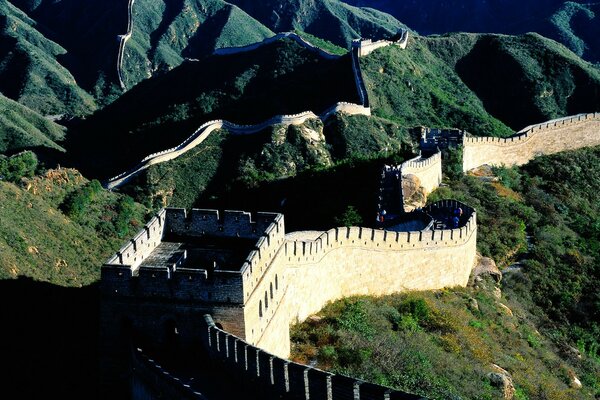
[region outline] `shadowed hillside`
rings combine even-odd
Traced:
[[[13,153],[24,149],[38,147],[45,147],[58,150],[63,150],[56,142],[64,138],[64,128],[45,118],[37,113],[18,103],[5,97],[0,94],[0,108],[2,112],[0,115],[0,153]]]
[[[406,26],[391,16],[373,9],[352,7],[338,0],[268,0],[259,2],[250,0],[234,0],[230,2],[237,5],[265,25],[276,32],[293,30],[297,29],[325,39],[343,47],[348,48],[352,40],[361,37],[379,39],[383,37],[395,35],[401,29]]]
[[[213,119],[223,119],[242,124],[258,123],[280,114],[293,114],[309,110],[319,113],[339,101],[358,102],[357,94],[349,55],[331,60],[325,59],[289,40],[282,40],[251,52],[225,56],[213,56],[197,62],[187,62],[165,75],[148,80],[137,86],[111,105],[71,130],[67,147],[77,158],[78,164],[88,172],[106,177],[132,167],[148,154],[175,146],[189,136],[203,123]],[[93,166],[85,162],[93,159]]]
[[[92,96],[79,87],[71,72],[67,68],[69,55],[67,50],[47,37],[41,27],[21,11],[5,1],[0,3],[0,92],[6,96],[44,115],[64,114],[79,115],[89,113],[94,110],[96,106]]]
[[[535,34],[517,36],[462,34],[449,34],[444,36],[413,37],[406,50],[390,47],[378,50],[361,61],[373,111],[376,115],[396,120],[406,126],[420,125],[454,127],[464,129],[476,135],[502,136],[534,123],[573,114],[597,111],[600,107],[600,72],[558,43]]]
[[[349,4],[366,7],[372,7],[394,16],[422,34],[428,34],[454,32],[478,32],[516,34],[536,32],[563,43],[578,55],[596,63],[600,61],[600,3],[591,1],[581,1],[547,0],[543,1],[529,0],[443,0],[398,1],[390,0],[342,0]]]

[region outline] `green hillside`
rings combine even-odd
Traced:
[[[0,279],[14,278],[22,276],[63,286],[80,286],[89,284],[98,280],[101,265],[109,255],[120,247],[124,239],[143,223],[145,216],[145,209],[124,196],[104,191],[97,181],[90,182],[75,170],[65,169],[37,171],[35,157],[28,152],[8,158],[0,157],[0,204]]]
[[[133,36],[126,44],[123,67],[126,86],[131,87],[140,81],[153,75],[157,72],[165,72],[181,64],[185,58],[197,59],[211,54],[216,48],[242,46],[258,42],[273,35],[272,32],[237,7],[220,0],[170,0],[158,2],[151,0],[139,0],[134,3],[133,12]]]
[[[127,22],[127,1],[119,0],[104,0],[100,1],[92,0],[83,1],[77,0],[7,0],[20,9],[36,22],[35,27],[48,39],[58,44],[66,50],[66,54],[62,55],[59,60],[62,65],[68,69],[81,87],[93,95],[99,103],[103,104],[113,98],[119,92],[116,69],[118,44],[117,35],[125,33]]]
[[[281,114],[293,114],[309,110],[320,113],[338,101],[358,102],[352,70],[350,56],[332,60],[320,58],[316,53],[286,39],[262,47],[254,51],[227,56],[212,56],[196,62],[187,62],[167,74],[147,80],[135,87],[109,106],[70,130],[68,148],[80,166],[90,173],[105,178],[132,167],[148,154],[178,145],[204,123],[214,119],[224,119],[240,124],[255,124]]]
[[[16,102],[5,97],[0,94],[0,153],[12,153],[26,148],[43,147],[64,151],[56,142],[64,139],[64,128],[45,118],[35,112]]]
[[[417,125],[455,127],[464,129],[476,135],[502,136],[531,124],[563,116],[600,110],[600,72],[561,45],[535,34],[517,36],[463,34],[451,34],[443,36],[413,37],[406,50],[390,47],[379,50],[360,60],[375,115],[393,119],[408,127]]]
[[[391,0],[343,0],[349,4],[364,7],[372,7],[392,15],[424,35],[460,32],[498,33],[516,35],[531,32],[536,32],[561,43],[586,60],[596,63],[600,62],[600,25],[599,21],[600,3],[587,0],[566,1],[562,0],[444,0],[397,1]]]
[[[392,16],[374,9],[354,7],[337,0],[268,0],[259,2],[250,0],[234,0],[230,2],[235,4],[275,32],[298,30],[304,31],[348,49],[352,40],[362,37],[379,39],[383,37],[393,36],[401,29],[407,27]]]
[[[342,184],[333,185],[331,181],[337,176],[335,165],[351,163],[357,160],[385,157],[398,151],[412,155],[409,134],[398,125],[378,118],[368,118],[364,116],[348,116],[343,114],[330,117],[325,124],[318,120],[307,120],[304,124],[288,126],[277,125],[251,135],[234,135],[224,130],[213,132],[207,140],[177,159],[151,166],[126,185],[122,190],[139,200],[157,206],[168,205],[188,208],[193,206],[242,209],[246,208],[280,210],[280,200],[295,191],[303,196],[288,202],[299,207],[289,212],[292,227],[303,202],[315,193],[325,191],[327,186],[339,188]],[[311,210],[316,216],[311,218],[301,217],[304,229],[309,229],[311,223],[332,223],[331,218],[323,219],[330,207],[344,211],[345,204],[334,204],[339,199],[332,197],[331,202],[321,201],[320,210]],[[373,205],[371,192],[365,191],[366,201],[360,200],[360,211],[371,214]],[[310,171],[322,171],[321,176],[328,176],[321,189],[316,181],[310,186]],[[368,171],[375,174],[372,167],[379,164],[372,162]],[[280,184],[286,178],[286,184]]]
[[[48,39],[36,29],[36,23],[11,4],[4,1],[0,3],[0,92],[6,96],[44,115],[68,114],[79,115],[91,112],[95,107],[95,103],[92,97],[78,86],[73,76],[59,61],[67,55],[66,50],[54,42]]]
[[[515,389],[514,399],[594,399],[600,394],[600,359],[598,355],[600,340],[598,286],[600,275],[600,203],[596,200],[599,189],[600,147],[538,158],[521,168],[496,169],[492,171],[499,181],[468,176],[446,181],[448,185],[435,191],[429,201],[452,198],[474,206],[478,213],[478,249],[483,255],[492,257],[503,267],[519,260],[500,282],[487,278],[469,287],[401,294],[377,298],[363,297],[342,300],[328,305],[314,317],[292,329],[293,359],[322,368],[409,391],[434,399],[466,398],[491,399],[503,398],[501,389],[494,385],[489,373],[498,371],[494,364],[511,374]],[[582,388],[572,387],[574,375],[581,381]]]
[[[560,6],[549,19],[548,29],[539,31],[543,35],[557,40],[565,45],[579,56],[587,60],[600,64],[600,3],[587,3],[583,4],[568,1]]]

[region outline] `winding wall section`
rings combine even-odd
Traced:
[[[288,286],[286,293],[267,326],[259,320],[254,321],[253,314],[258,315],[258,310],[252,310],[252,305],[247,303],[250,312],[245,317],[256,327],[264,327],[264,331],[251,342],[259,347],[283,357],[289,356],[289,325],[321,310],[328,302],[354,295],[371,295],[380,296],[410,290],[427,290],[466,285],[475,260],[477,228],[475,210],[459,202],[447,200],[428,207],[424,211],[433,212],[432,208],[452,210],[459,207],[465,210],[465,220],[460,228],[425,231],[397,232],[358,227],[333,229],[322,233],[317,239],[304,241],[287,240],[272,262],[274,268],[285,272],[285,282]]]
[[[463,144],[463,171],[467,171],[485,164],[494,165],[523,165],[538,155],[551,154],[562,151],[600,145],[600,113],[589,113],[553,120],[540,124],[528,126],[509,138],[483,137],[464,137]]]
[[[127,30],[125,34],[118,36],[119,44],[117,59],[117,71],[119,82],[121,89],[125,90],[126,88],[124,81],[123,70],[123,62],[125,46],[127,42],[130,38],[132,34],[133,24],[133,5],[135,0],[128,0],[128,17]]]
[[[370,109],[364,106],[352,103],[340,102],[326,110],[321,116],[315,115],[312,111],[308,111],[297,114],[276,116],[256,125],[240,125],[224,120],[215,120],[207,122],[200,126],[196,131],[180,144],[172,148],[146,156],[136,167],[121,174],[111,178],[104,184],[107,189],[115,189],[122,185],[136,175],[153,165],[172,160],[182,155],[200,144],[214,131],[218,129],[226,129],[233,134],[238,135],[251,134],[256,133],[271,126],[283,124],[284,125],[299,125],[310,119],[318,119],[325,120],[335,113],[340,112],[352,115],[370,115]]]

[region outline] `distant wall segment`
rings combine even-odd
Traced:
[[[521,165],[528,162],[538,155],[551,154],[567,150],[572,150],[580,148],[600,145],[600,113],[590,113],[572,116],[530,126],[507,138],[483,137],[465,137],[463,143],[463,171],[467,171],[485,164],[492,165]]]
[[[377,49],[393,45],[405,49],[408,43],[409,34],[408,30],[403,30],[400,35],[399,39],[394,41],[386,40],[382,40],[374,41],[370,39],[358,39],[353,41],[353,47],[357,49],[358,57],[363,57],[368,55]]]

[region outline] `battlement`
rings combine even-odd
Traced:
[[[331,399],[380,400],[390,399],[415,400],[422,399],[422,397],[398,391],[345,376],[335,374],[280,358],[262,349],[256,347],[216,326],[210,315],[205,315],[207,329],[205,342],[212,358],[218,360],[240,376],[260,383],[273,393],[279,393],[301,399]]]
[[[402,30],[397,37],[399,37],[395,40],[382,40],[374,41],[371,39],[355,39],[352,43],[352,47],[357,50],[358,57],[362,57],[366,56],[371,53],[375,50],[379,48],[386,47],[391,45],[395,45],[403,49],[405,49],[407,46],[409,35],[408,30]]]
[[[191,210],[168,208],[162,210],[135,236],[104,264],[101,271],[103,286],[107,295],[112,296],[164,298],[213,303],[244,303],[285,239],[283,215],[272,213],[257,213],[253,215],[247,212],[198,209]]]
[[[537,155],[548,154],[590,146],[600,145],[600,135],[598,134],[600,126],[600,113],[587,113],[553,120],[529,126],[507,138],[489,137],[477,137],[465,136],[463,140],[463,170],[467,171],[485,164],[496,165],[520,165],[526,163]]]
[[[317,239],[310,241],[286,241],[284,248],[284,254],[288,262],[297,264],[318,262],[332,250],[347,247],[357,247],[380,251],[390,251],[394,252],[438,247],[459,246],[470,240],[472,235],[476,230],[476,213],[474,209],[460,202],[453,200],[443,200],[427,207],[423,210],[428,213],[452,215],[453,210],[459,208],[463,209],[463,216],[458,227],[451,229],[439,229],[402,232],[398,232],[360,227],[342,227],[329,230],[320,235]]]

